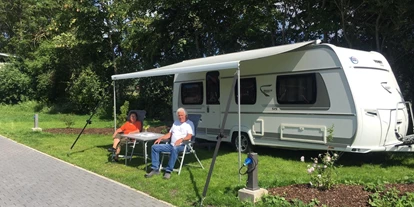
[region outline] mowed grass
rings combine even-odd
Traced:
[[[61,119],[62,115],[34,111],[35,103],[29,102],[20,105],[10,106],[0,105],[0,134],[4,136],[60,159],[119,182],[177,206],[193,206],[200,202],[213,155],[214,149],[197,148],[197,153],[205,168],[185,166],[179,176],[175,172],[170,180],[164,180],[161,175],[150,179],[144,178],[145,170],[144,160],[140,157],[134,157],[127,167],[123,162],[117,163],[109,162],[109,153],[105,150],[112,145],[111,135],[90,135],[82,134],[73,149],[69,149],[79,134],[52,134],[44,132],[32,132],[35,112],[39,114],[39,125],[42,129],[53,128],[63,128],[67,126]],[[401,182],[414,182],[414,153],[382,153],[354,154],[346,153],[338,160],[337,179],[339,183],[374,183],[379,181],[392,183]],[[258,177],[260,187],[267,188],[309,182],[309,176],[306,171],[311,157],[316,157],[322,151],[305,151],[285,150],[272,148],[258,147],[254,150],[259,154]],[[238,153],[233,151],[229,144],[222,144],[214,168],[212,176],[204,202],[204,206],[244,206],[237,198],[239,189],[245,187],[247,176],[243,175],[240,180],[238,162]],[[88,127],[99,128],[113,127],[113,120],[101,120],[96,116]],[[89,116],[74,116],[75,123],[73,128],[83,128]],[[197,163],[192,155],[185,159],[196,167]],[[305,156],[306,163],[300,162],[300,156]],[[242,155],[242,162],[246,156],[246,155]]]

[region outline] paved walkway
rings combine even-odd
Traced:
[[[129,187],[67,163],[33,149],[20,144],[4,137],[0,136],[0,206],[4,207],[15,206],[28,206],[32,207],[47,206],[74,206],[78,207],[105,206],[111,207],[120,206],[158,207],[171,206],[171,205]]]

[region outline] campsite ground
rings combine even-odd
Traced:
[[[321,191],[314,188],[310,188],[307,184],[298,184],[294,185],[291,185],[267,189],[271,195],[277,195],[285,198],[289,200],[297,199],[307,203],[311,202],[315,197],[319,202],[320,207],[325,204],[331,207],[342,206],[354,207],[371,206],[368,204],[370,192],[364,190],[364,186],[358,185],[348,185],[340,184],[329,190]],[[78,134],[83,129],[76,128],[52,128],[43,130],[47,132],[59,134]],[[389,184],[384,186],[388,188],[396,188],[402,195],[406,192],[414,192],[414,184]],[[114,130],[113,128],[86,128],[83,133],[86,134],[98,134],[110,136]],[[147,131],[161,133],[169,128],[165,126],[160,126],[158,127],[151,127]]]

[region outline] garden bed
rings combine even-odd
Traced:
[[[316,198],[320,202],[318,206],[322,206],[324,204],[330,207],[340,207],[344,206],[351,207],[359,207],[370,206],[368,203],[371,192],[365,191],[363,186],[359,185],[351,185],[339,184],[333,187],[332,189],[323,191],[315,188],[311,188],[308,184],[298,184],[294,185],[272,188],[268,189],[270,195],[276,195],[284,198],[289,201],[296,199],[303,201],[304,203],[308,203]],[[394,188],[400,192],[400,195],[404,194],[407,192],[414,192],[414,184],[385,184],[386,189]]]

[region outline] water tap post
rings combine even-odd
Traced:
[[[38,114],[35,114],[34,117],[34,128],[38,128]]]
[[[248,176],[247,180],[246,187],[238,191],[239,200],[242,201],[248,201],[255,202],[259,201],[261,197],[268,194],[267,190],[263,188],[259,188],[258,183],[258,157],[257,153],[249,153],[247,158],[246,159],[244,165],[241,167],[247,167],[247,170],[245,174],[249,175]],[[239,172],[240,174],[240,169]]]
[[[248,159],[249,157],[251,161],[249,162],[247,166],[248,166],[247,174],[248,176],[246,185],[246,189],[251,190],[257,190],[259,189],[258,182],[258,157],[257,153],[249,153],[248,155]]]
[[[34,117],[34,127],[32,129],[32,131],[38,132],[36,131],[42,131],[42,129],[38,127],[38,114],[35,114]]]

